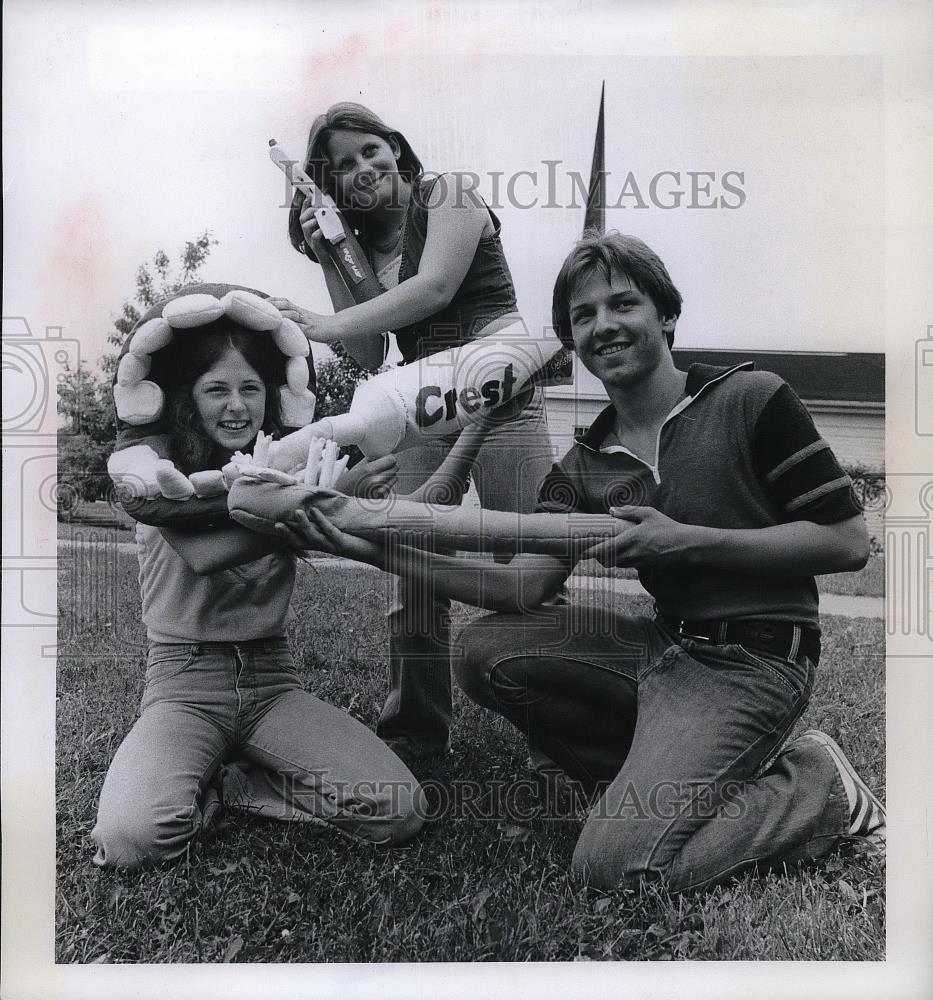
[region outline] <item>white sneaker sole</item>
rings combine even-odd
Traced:
[[[850,835],[859,837],[879,848],[886,844],[886,809],[860,776],[837,743],[823,731],[811,730],[802,734],[801,739],[808,738],[820,745],[830,753],[838,770],[848,776],[854,785],[856,800],[850,816]],[[863,833],[857,832],[868,820],[873,808],[881,823]]]

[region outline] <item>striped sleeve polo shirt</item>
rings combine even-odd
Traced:
[[[618,444],[606,444],[617,415],[610,404],[546,477],[539,492],[539,511],[605,513],[614,505],[652,506],[678,522],[728,529],[761,528],[798,520],[831,525],[862,512],[851,483],[826,441],[822,440],[806,408],[787,383],[773,373],[755,370],[752,361],[728,369],[695,364],[688,371],[684,398],[674,407],[660,430],[655,464],[647,463]],[[710,620],[727,618],[783,621],[818,627],[818,595],[814,577],[771,576],[677,563],[640,569],[640,582],[654,598],[658,613],[674,619]]]

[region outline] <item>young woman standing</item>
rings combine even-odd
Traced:
[[[374,370],[385,361],[389,344],[386,331],[393,331],[403,364],[491,335],[519,319],[514,286],[501,243],[499,220],[463,178],[453,174],[428,175],[405,137],[360,104],[340,103],[313,121],[303,169],[332,197],[354,227],[385,292],[370,301],[355,305],[337,271],[328,259],[311,204],[296,192],[289,220],[289,238],[295,248],[320,264],[337,313],[331,316],[313,313],[285,299],[272,299],[285,316],[297,322],[312,341],[342,344],[359,363]],[[449,600],[435,596],[430,585],[402,579],[397,585],[395,601],[389,613],[391,687],[376,731],[404,759],[410,762],[443,754],[448,749],[452,709],[449,639]],[[554,461],[540,387],[532,392],[524,409],[514,410],[487,434],[474,466],[474,481],[484,509],[532,511],[538,485]],[[398,453],[398,493],[413,493],[440,465],[457,438],[436,440]]]

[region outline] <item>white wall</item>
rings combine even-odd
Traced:
[[[863,464],[878,469],[884,468],[884,415],[881,408],[855,411],[821,407],[817,404],[807,404],[819,432],[830,444],[839,460],[845,465]]]
[[[881,406],[855,410],[847,407],[807,404],[819,432],[830,444],[840,461],[846,465],[861,464],[881,469],[884,465],[884,414]],[[572,445],[574,427],[588,426],[609,400],[603,399],[550,395],[546,398],[549,429],[557,451],[562,454]]]

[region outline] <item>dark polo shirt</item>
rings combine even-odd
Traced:
[[[728,529],[765,527],[799,520],[827,524],[843,521],[862,512],[850,480],[815,427],[809,413],[790,387],[776,374],[754,370],[752,361],[729,369],[697,364],[689,368],[684,396],[661,427],[655,464],[646,463],[619,445],[604,443],[615,425],[616,413],[610,404],[551,471],[540,488],[538,511],[607,513],[611,506],[633,505],[652,506],[678,522]],[[677,563],[638,571],[641,583],[654,598],[658,612],[669,618],[699,620],[730,618],[766,619],[818,626],[818,595],[814,577],[782,577]]]

